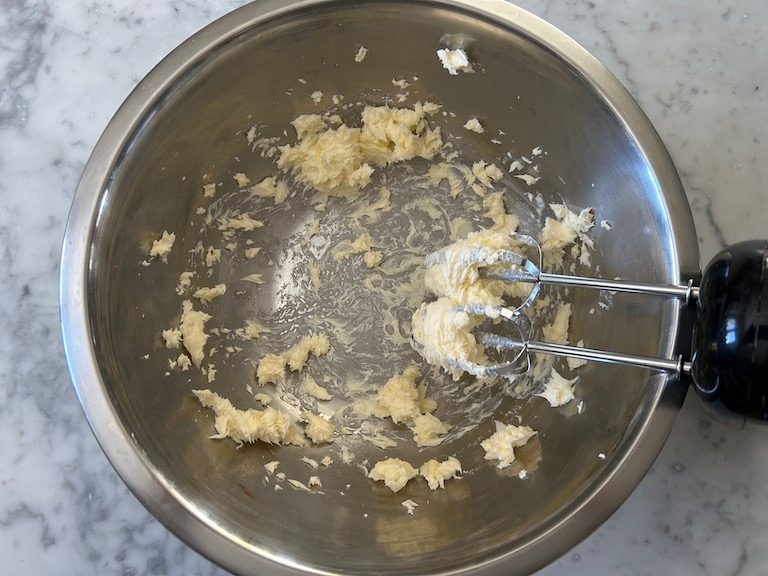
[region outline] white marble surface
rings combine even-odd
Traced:
[[[0,3],[0,257],[5,273],[0,318],[0,574],[224,574],[177,540],[146,512],[115,475],[91,434],[68,377],[58,328],[57,281],[60,246],[66,217],[79,174],[99,134],[128,92],[154,64],[194,31],[242,3],[234,0],[115,0],[108,2],[77,0],[11,0]],[[524,1],[521,5],[563,29],[603,61],[632,92],[660,132],[682,176],[696,218],[703,260],[709,259],[723,243],[767,235],[768,166],[768,4],[762,0]],[[550,576],[565,574],[759,575],[768,573],[768,427],[712,415],[691,393],[659,459],[628,501],[592,536],[541,573]]]

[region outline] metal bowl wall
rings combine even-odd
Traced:
[[[352,485],[320,496],[263,488],[263,464],[276,457],[289,477],[307,475],[299,453],[319,459],[333,448],[281,448],[208,441],[212,422],[188,391],[205,383],[198,373],[170,379],[157,335],[179,316],[179,299],[173,292],[187,252],[199,242],[188,226],[198,206],[203,173],[228,174],[263,161],[236,135],[257,121],[284,128],[298,114],[316,110],[309,96],[285,93],[300,78],[326,94],[361,94],[394,78],[418,75],[421,95],[456,113],[454,132],[471,116],[513,135],[509,147],[523,153],[540,144],[547,150],[547,170],[538,188],[546,200],[596,208],[614,229],[594,228],[602,276],[675,283],[698,273],[697,241],[685,195],[663,144],[630,96],[600,64],[566,36],[530,14],[502,1],[318,2],[261,1],[234,11],[187,40],[143,80],[111,121],[87,165],[75,197],[65,239],[61,277],[62,328],[72,378],[92,428],[117,472],[149,510],[188,544],[231,571],[244,574],[345,573],[527,573],[551,561],[589,534],[621,504],[646,472],[664,442],[685,392],[684,384],[644,370],[598,365],[585,366],[577,388],[586,412],[551,409],[539,400],[520,408],[525,422],[541,432],[534,448],[542,457],[531,477],[522,482],[488,464],[478,466],[444,490],[430,493],[423,483],[410,485],[396,495],[367,481],[356,467],[336,464],[327,469],[324,487]],[[676,303],[616,296],[611,309],[590,315],[594,297],[573,292],[572,336],[594,347],[670,357],[674,349],[680,312]],[[444,45],[446,34],[461,34],[478,71],[453,77],[442,68],[434,53]],[[160,230],[182,230],[167,266],[142,267],[140,246]],[[253,379],[252,365],[245,361],[219,390],[244,407],[248,401],[243,384]],[[434,452],[478,458],[478,443],[491,428],[484,428]],[[290,229],[313,209],[293,203],[291,212],[276,212],[269,223],[273,230]],[[495,157],[503,152],[488,139],[468,152],[470,157]],[[381,459],[381,450],[372,446],[355,453],[359,461]],[[407,498],[426,502],[411,516],[398,504]],[[361,44],[370,50],[362,65],[352,58]],[[234,306],[220,311],[225,320],[243,312]],[[414,448],[404,458],[424,459]]]

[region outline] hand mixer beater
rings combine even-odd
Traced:
[[[478,342],[489,349],[511,353],[511,357],[492,365],[458,361],[456,367],[479,377],[527,372],[531,366],[530,353],[542,353],[586,360],[628,365],[669,372],[682,379],[691,379],[697,392],[706,400],[720,399],[731,410],[768,419],[768,241],[747,241],[727,247],[713,258],[704,271],[698,288],[691,279],[686,285],[665,285],[546,273],[541,271],[541,248],[532,237],[521,234],[510,234],[517,245],[534,250],[535,258],[513,251],[466,248],[457,256],[460,262],[468,266],[476,265],[482,278],[530,284],[531,289],[521,305],[514,307],[479,305],[455,306],[456,311],[505,321],[503,334],[480,331],[476,336]],[[532,340],[532,322],[524,312],[533,302],[544,285],[605,290],[679,299],[684,305],[696,307],[691,355],[681,354],[674,358],[649,357]],[[429,267],[446,263],[446,252],[436,252],[426,256],[425,265]]]

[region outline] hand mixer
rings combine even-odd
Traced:
[[[481,305],[456,306],[457,310],[472,315],[506,319],[509,330],[503,335],[485,332],[477,333],[477,342],[499,351],[515,352],[512,358],[491,366],[462,362],[458,367],[479,377],[524,372],[530,368],[529,353],[542,353],[587,360],[629,365],[674,373],[681,379],[692,379],[696,390],[706,400],[720,399],[731,410],[768,420],[768,240],[742,242],[729,246],[717,254],[706,267],[698,288],[690,281],[684,285],[664,285],[546,273],[541,271],[541,248],[531,236],[511,234],[517,244],[531,247],[538,256],[536,263],[525,255],[507,250],[480,250],[468,248],[458,255],[461,264],[477,265],[481,277],[529,284],[533,287],[524,302],[516,308]],[[523,312],[534,300],[543,285],[585,288],[676,298],[696,308],[690,359],[682,354],[675,358],[648,357],[530,340],[532,322]],[[437,252],[427,256],[424,264],[428,267],[445,262],[445,253]]]

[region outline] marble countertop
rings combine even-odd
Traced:
[[[60,247],[66,218],[80,173],[94,144],[117,107],[147,71],[190,34],[242,3],[234,0],[66,0],[17,0],[0,4],[0,261],[6,271],[0,314],[0,488],[0,573],[33,575],[54,574],[225,574],[178,540],[146,512],[113,471],[89,429],[69,379],[59,334],[57,292]],[[659,131],[679,170],[694,213],[704,262],[724,244],[765,235],[768,198],[768,37],[768,4],[760,0],[649,0],[643,1],[522,0],[519,4],[564,30],[599,58],[633,94]],[[768,461],[767,426],[715,414],[690,393],[660,457],[626,503],[593,535],[543,571],[541,575],[642,574],[758,575],[768,571]]]

